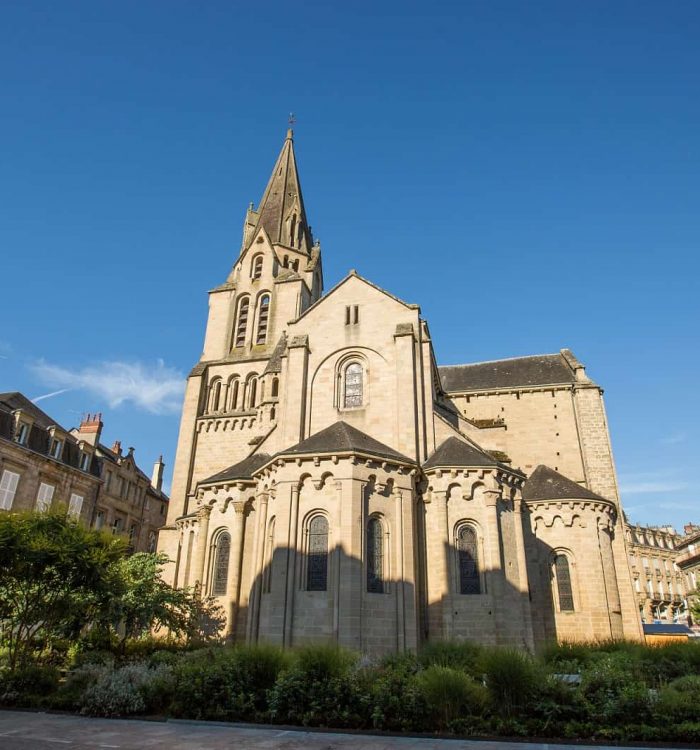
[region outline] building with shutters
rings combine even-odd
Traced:
[[[178,587],[200,584],[204,593],[216,597],[228,614],[227,633],[232,640],[292,645],[325,640],[365,652],[403,651],[430,639],[462,639],[528,647],[552,639],[642,638],[601,388],[587,374],[583,364],[567,349],[549,354],[454,366],[438,366],[429,329],[418,305],[400,300],[353,270],[324,294],[321,246],[309,227],[298,173],[293,137],[289,130],[259,205],[247,210],[239,252],[225,281],[210,292],[203,354],[189,375],[183,408],[167,525],[159,535],[159,549],[170,555],[169,580]]]
[[[20,392],[0,393],[0,511],[44,511],[63,507],[85,524],[98,529],[103,528],[127,537],[130,551],[156,551],[158,529],[166,520],[168,497],[162,490],[163,468],[162,458],[156,462],[151,480],[135,464],[133,447],[123,456],[119,442],[109,449],[99,441],[103,426],[100,415],[87,415],[78,428],[65,429]]]

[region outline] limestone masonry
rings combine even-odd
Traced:
[[[549,639],[642,638],[639,610],[629,566],[624,526],[601,388],[587,376],[584,366],[567,348],[553,354],[439,368],[419,306],[405,303],[353,272],[323,296],[321,247],[312,237],[305,211],[290,130],[259,206],[247,210],[240,253],[225,283],[210,292],[203,357],[188,376],[167,521],[157,545],[170,556],[169,580],[179,587],[199,584],[225,607],[231,639],[292,645],[323,640],[371,653],[411,650],[427,639],[453,638],[530,647]]]

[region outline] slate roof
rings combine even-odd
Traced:
[[[532,473],[523,485],[523,500],[528,501],[567,499],[588,499],[608,502],[605,498],[591,491],[545,465],[539,465]]]
[[[236,480],[241,479],[251,479],[254,472],[270,460],[272,456],[262,453],[255,453],[245,458],[242,461],[227,468],[222,471],[203,480],[199,483],[204,484]]]
[[[443,389],[447,392],[493,390],[505,388],[557,384],[575,383],[575,374],[561,353],[522,357],[471,364],[438,367]]]
[[[438,447],[423,465],[424,470],[439,467],[500,466],[499,462],[484,451],[455,437],[450,437]]]
[[[288,449],[280,452],[280,455],[293,455],[315,453],[328,453],[359,452],[399,461],[403,463],[416,463],[414,461],[343,421],[339,421],[322,430]]]
[[[287,347],[286,335],[283,333],[278,342],[263,373],[263,375],[270,373],[277,373],[281,372],[282,366],[282,359]]]

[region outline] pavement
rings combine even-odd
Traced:
[[[325,732],[221,724],[201,722],[102,719],[32,712],[0,710],[0,750],[7,750],[95,750],[99,749],[140,750],[232,750],[385,750],[573,750],[571,745],[423,738]],[[594,750],[593,746],[577,745],[575,750]],[[595,746],[595,750],[606,750],[600,746]]]

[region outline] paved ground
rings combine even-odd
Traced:
[[[572,750],[572,746],[525,743],[425,739],[333,733],[324,733],[179,722],[154,722],[134,720],[110,720],[14,711],[0,711],[0,749],[5,750],[59,750],[63,747],[73,750],[95,750],[100,749],[141,750],[165,749],[170,750],[288,750],[544,750]],[[575,750],[606,750],[599,746],[595,748],[579,745]]]

